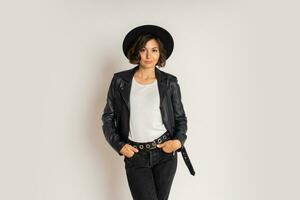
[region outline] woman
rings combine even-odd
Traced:
[[[164,67],[167,59],[170,56],[173,49],[173,40],[171,35],[164,29],[158,26],[152,25],[144,25],[135,28],[128,33],[124,39],[123,44],[123,50],[125,55],[132,64],[138,64],[134,68],[115,73],[112,79],[107,96],[107,102],[102,115],[103,126],[102,126],[105,137],[108,142],[120,155],[124,156],[125,167],[128,182],[133,199],[138,200],[167,200],[176,171],[177,167],[177,152],[182,152],[183,157],[191,173],[195,174],[186,152],[184,145],[186,138],[187,124],[187,120],[181,100],[180,88],[176,77],[160,70],[155,66]]]

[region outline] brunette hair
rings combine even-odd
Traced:
[[[149,40],[154,39],[158,42],[159,46],[159,50],[160,56],[156,65],[160,67],[164,67],[166,63],[166,51],[163,44],[159,38],[151,34],[143,34],[138,37],[138,38],[134,43],[127,53],[127,58],[128,58],[130,63],[133,64],[138,64],[140,60],[140,56],[139,51],[143,48],[144,48],[146,44]]]

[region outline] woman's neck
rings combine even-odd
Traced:
[[[155,66],[150,68],[147,68],[139,66],[139,68],[136,73],[136,76],[139,78],[144,80],[151,79],[155,78]]]

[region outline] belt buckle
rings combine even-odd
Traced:
[[[156,143],[156,141],[154,140],[151,145],[151,148],[149,149],[156,149],[157,148]]]
[[[153,142],[150,144],[146,144],[146,148],[147,150],[151,150],[156,148],[156,144],[157,143]]]

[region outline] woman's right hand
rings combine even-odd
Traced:
[[[127,157],[128,158],[132,157],[135,153],[139,151],[138,149],[134,147],[129,144],[125,144],[120,151],[120,153]]]

